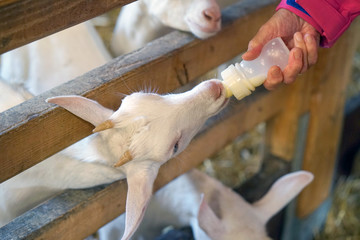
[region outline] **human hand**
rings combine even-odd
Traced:
[[[315,28],[304,20],[293,13],[285,9],[279,9],[259,30],[257,33],[249,43],[247,52],[242,55],[242,58],[247,61],[253,60],[260,55],[262,47],[270,40],[277,37],[281,37],[290,50],[289,59],[288,64],[283,71],[277,66],[273,66],[269,69],[267,77],[264,83],[265,88],[272,90],[282,83],[289,84],[295,81],[297,75],[305,72],[317,62],[320,35]]]

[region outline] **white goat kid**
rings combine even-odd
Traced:
[[[127,177],[128,191],[126,209],[126,225],[123,239],[129,239],[139,224],[152,193],[152,186],[160,165],[184,150],[195,134],[209,117],[219,112],[228,101],[225,97],[224,88],[219,80],[210,80],[202,83],[187,92],[162,96],[151,93],[134,93],[124,98],[120,108],[115,112],[102,106],[96,102],[79,96],[69,96],[57,97],[48,99],[48,103],[55,103],[96,126],[94,131],[98,132],[58,153],[0,185],[0,224],[2,225],[54,194],[68,188],[86,188],[115,181]]]
[[[196,36],[202,39],[209,37],[217,33],[221,28],[221,14],[219,6],[215,0],[139,0],[123,7],[118,17],[114,31],[111,44],[112,50],[116,55],[119,55],[133,51],[143,46],[147,43],[171,31],[171,28],[191,32]]]
[[[197,170],[193,169],[187,173],[180,176],[158,191],[151,200],[143,220],[133,238],[135,240],[153,239],[161,234],[161,230],[170,225],[177,227],[187,226],[191,225],[196,240],[206,240],[210,239],[215,240],[258,240],[269,239],[266,234],[265,225],[269,219],[279,211],[293,199],[306,186],[312,181],[313,177],[311,173],[303,171],[294,172],[286,175],[277,180],[265,196],[258,201],[252,204],[247,203],[242,197],[218,181]],[[100,229],[100,239],[119,239],[123,231],[124,221],[124,214]]]

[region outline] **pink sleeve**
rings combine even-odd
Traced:
[[[286,0],[282,0],[277,9],[284,8],[294,13],[309,23],[316,28],[321,35],[321,46],[326,47],[331,47],[336,41],[345,31],[349,27],[351,23],[360,13],[360,0],[295,0],[302,8],[306,10],[307,14],[287,4]]]

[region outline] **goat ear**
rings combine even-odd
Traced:
[[[59,97],[54,97],[46,99],[47,102],[56,104],[64,108],[70,112],[83,119],[89,122],[95,126],[97,126],[108,119],[113,113],[113,111],[104,107],[97,102],[93,100],[84,97],[78,96],[57,96]]]
[[[212,239],[221,239],[222,234],[225,230],[224,226],[220,219],[216,216],[215,212],[212,209],[207,203],[204,198],[204,194],[202,194],[201,197],[201,201],[198,213],[198,219],[199,225],[208,236]]]
[[[130,238],[134,233],[138,227],[142,220],[146,209],[150,199],[152,195],[153,184],[158,172],[160,165],[155,163],[152,161],[144,161],[144,162],[133,164],[129,164],[126,169],[128,188],[126,204],[126,209],[125,230],[122,239],[123,240],[131,239]]]
[[[254,208],[258,211],[264,222],[265,223],[274,215],[279,211],[285,206],[295,197],[312,181],[314,177],[312,173],[305,171],[298,171],[293,173],[287,174],[276,181],[272,186],[266,195],[258,201],[253,204]]]

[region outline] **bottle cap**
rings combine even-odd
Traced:
[[[232,96],[233,95],[239,100],[251,94],[249,88],[251,89],[255,87],[251,86],[247,86],[247,81],[241,81],[245,79],[247,79],[246,78],[243,73],[237,70],[234,65],[231,65],[223,71],[221,73],[221,77],[222,75],[223,82],[222,82],[226,90],[226,97],[228,98]]]

